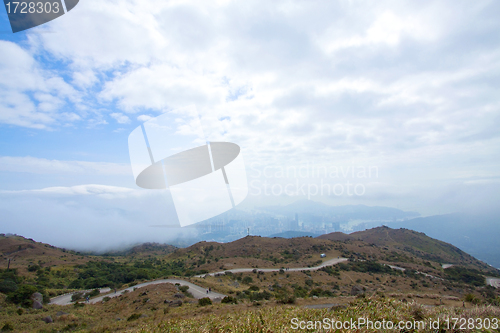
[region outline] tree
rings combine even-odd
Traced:
[[[9,279],[5,279],[5,280],[0,281],[0,292],[7,294],[13,292],[15,292],[18,288],[17,284],[13,281]]]
[[[32,294],[36,292],[37,292],[37,288],[35,286],[31,285],[21,285],[16,291],[9,294],[7,299],[11,302],[27,307],[31,306],[33,302],[31,299]]]

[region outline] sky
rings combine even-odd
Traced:
[[[190,234],[192,230],[161,230],[148,227],[165,222],[165,210],[162,191],[140,189],[135,183],[129,160],[128,135],[145,121],[182,108],[195,107],[209,141],[225,141],[239,144],[246,168],[250,193],[241,208],[290,203],[303,197],[332,205],[364,205],[393,207],[429,215],[465,211],[482,212],[494,210],[500,198],[500,20],[500,4],[495,1],[226,1],[109,1],[83,0],[70,12],[39,27],[12,34],[5,9],[0,11],[0,232],[15,233],[63,247],[112,247],[132,241],[163,241]]]

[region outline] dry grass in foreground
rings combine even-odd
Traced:
[[[431,320],[439,319],[441,324],[438,330],[428,328],[416,330],[402,330],[402,332],[440,332],[443,328],[447,332],[500,332],[500,329],[482,329],[472,330],[448,329],[445,320],[449,318],[471,318],[475,319],[479,318],[500,319],[500,307],[482,306],[472,308],[426,307],[413,303],[406,303],[390,299],[379,299],[375,300],[359,299],[346,308],[334,309],[306,309],[293,306],[272,306],[249,310],[242,312],[218,315],[208,313],[195,318],[183,319],[179,318],[173,319],[167,319],[159,324],[145,323],[138,332],[148,333],[155,332],[295,332],[299,331],[318,332],[363,332],[370,331],[365,328],[334,330],[321,328],[317,324],[316,329],[297,330],[292,328],[292,319],[296,318],[300,321],[321,321],[325,318],[330,318],[339,321],[348,321],[362,317],[368,318],[372,321],[391,321],[395,323],[402,321],[423,321],[427,323]]]

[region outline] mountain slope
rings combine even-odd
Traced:
[[[422,233],[402,228],[400,229],[394,229],[384,226],[342,236],[342,233],[333,233],[320,236],[321,239],[329,239],[340,240],[345,236],[344,242],[355,244],[360,241],[379,249],[380,260],[388,262],[412,262],[432,261],[440,265],[445,264],[453,264],[458,265],[472,269],[477,269],[494,274],[498,274],[498,271],[456,247],[450,244],[430,237]],[[416,257],[420,259],[415,261]]]
[[[497,236],[500,235],[500,219],[497,214],[486,215],[474,214],[457,214],[451,214],[417,218],[407,221],[394,223],[390,226],[400,228],[402,227],[426,233],[430,236],[450,243],[456,246],[470,254],[490,264],[495,267],[500,268],[500,243]]]
[[[48,244],[37,242],[32,239],[27,239],[21,236],[0,234],[0,257],[2,266],[7,267],[10,258],[10,268],[22,267],[26,268],[28,266],[34,264],[48,266],[69,264],[67,263],[78,264],[88,261],[90,257],[81,255],[79,253],[69,250],[58,248]]]

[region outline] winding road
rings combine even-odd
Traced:
[[[237,268],[235,269],[229,269],[222,271],[211,273],[204,274],[195,276],[196,277],[203,277],[207,275],[214,276],[219,274],[223,274],[226,272],[239,273],[248,272],[252,272],[254,269],[258,271],[267,272],[276,272],[283,268]],[[330,266],[349,260],[346,258],[336,258],[338,259],[333,259],[326,261],[318,266],[311,267],[295,268],[289,268],[286,270],[287,272],[294,271],[311,271],[318,270],[324,267]]]
[[[486,280],[487,285],[488,285],[492,286],[496,288],[500,288],[500,280],[499,278],[487,277]]]
[[[120,290],[115,293],[110,293],[90,299],[89,303],[94,304],[102,301],[106,297],[111,297],[109,298],[117,297],[121,295],[127,291],[130,292],[135,289],[151,285],[166,283],[174,284],[178,283],[182,286],[188,286],[191,293],[197,300],[204,297],[208,297],[212,299],[217,298],[222,298],[226,296],[220,293],[212,292],[207,293],[205,288],[199,286],[189,282],[179,279],[162,279],[160,280],[156,280],[139,284],[133,286],[125,289]],[[69,305],[74,303],[71,300],[72,293],[56,297],[51,299],[51,304],[62,305]],[[102,293],[106,293],[110,291],[109,288],[100,289]]]
[[[126,290],[130,292],[135,289],[151,285],[165,283],[170,283],[174,284],[178,283],[182,286],[189,286],[189,292],[197,299],[208,297],[212,299],[225,297],[226,295],[215,292],[211,292],[207,293],[205,288],[180,279],[162,279],[143,283],[124,289],[120,290],[115,293],[110,293],[110,288],[104,288],[100,289],[101,293],[108,293],[91,299],[90,299],[89,303],[94,304],[102,301],[106,297],[111,297],[109,298],[117,297],[123,294]],[[286,271],[311,271],[318,270],[324,267],[334,265],[349,260],[346,258],[338,258],[326,261],[318,266],[298,268],[290,268]],[[67,294],[55,297],[50,300],[50,304],[63,305],[70,305],[74,303],[70,299],[74,293]],[[238,268],[217,272],[194,276],[197,277],[202,277],[208,275],[213,276],[227,272],[238,273],[247,272],[251,272],[256,268]],[[264,272],[277,272],[282,268],[262,268],[256,270]],[[88,292],[88,290],[80,292]]]
[[[114,293],[110,292],[110,288],[101,288],[100,290],[103,295],[90,299],[89,303],[94,304],[102,301],[105,297],[113,298],[121,295],[126,291],[130,292],[136,289],[150,285],[166,283],[177,284],[189,287],[189,292],[197,299],[208,297],[212,299],[225,297],[227,295],[215,292],[211,292],[207,293],[205,288],[202,287],[181,279],[162,279],[143,283],[124,289],[118,291]],[[221,275],[227,272],[237,273],[250,272],[254,270],[265,272],[276,272],[283,268],[236,268],[194,276],[200,278],[208,275],[211,276]],[[330,266],[349,260],[346,258],[338,258],[329,260],[317,266],[312,267],[292,268],[284,269],[288,272],[305,271],[313,271],[318,270],[324,267]],[[63,305],[69,305],[74,303],[71,300],[73,293],[67,294],[55,297],[50,300],[50,304]],[[486,280],[487,284],[496,288],[500,288],[500,278],[487,277]],[[404,271],[405,269],[400,267],[389,265],[387,265],[393,269]],[[416,272],[433,278],[442,279],[437,277],[421,272]],[[91,290],[83,290],[79,292],[87,292]]]

